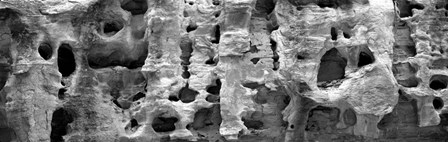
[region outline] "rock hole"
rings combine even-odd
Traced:
[[[174,95],[170,95],[168,98],[168,100],[177,102],[178,100],[179,102],[179,98],[178,97]]]
[[[299,54],[295,57],[299,60],[302,60],[306,58],[302,55]]]
[[[64,88],[60,88],[62,89],[59,89],[58,94],[58,98],[62,100],[65,98],[65,92],[68,90]]]
[[[133,96],[132,101],[134,102],[142,98],[145,98],[146,97],[145,93],[140,92],[138,93],[137,94]]]
[[[152,124],[152,128],[153,128],[155,132],[168,132],[176,130],[175,123],[178,122],[178,118],[174,117],[156,117],[155,119],[154,117]]]
[[[254,89],[256,89],[260,87],[264,86],[264,84],[260,84],[256,82],[250,82],[248,83],[243,83],[242,85],[247,88]]]
[[[220,90],[222,85],[222,81],[221,83],[220,79],[216,79],[214,83],[215,84],[210,85],[205,88],[207,88],[206,91],[211,94],[215,95],[219,95],[220,94]]]
[[[134,132],[138,130],[137,129],[142,125],[139,125],[138,121],[135,119],[131,119],[130,122],[125,128],[126,131]]]
[[[254,16],[259,17],[267,17],[268,14],[272,13],[272,11],[273,11],[275,7],[275,3],[274,0],[258,0],[256,1],[255,10],[256,12],[253,13]]]
[[[216,6],[219,5],[220,5],[220,0],[213,0],[212,3],[212,4]]]
[[[1,127],[0,130],[0,135],[1,139],[0,142],[15,142],[16,140],[15,141],[16,136],[14,130],[9,127]]]
[[[358,59],[358,67],[360,67],[373,63],[375,60],[372,52],[367,48],[365,48],[365,51],[361,51],[359,54]]]
[[[51,142],[59,142],[64,141],[63,136],[67,134],[67,128],[68,124],[73,122],[74,120],[72,113],[62,108],[58,108],[60,109],[55,110],[52,116],[51,125],[51,132],[50,136]]]
[[[178,94],[180,100],[184,103],[189,103],[195,101],[196,96],[200,93],[194,90],[190,89],[188,83],[187,83],[185,87],[181,88],[179,92],[179,96]]]
[[[355,125],[357,121],[357,117],[355,112],[354,110],[350,108],[350,109],[345,110],[343,114],[343,119],[346,125],[350,126],[354,126]]]
[[[335,48],[331,49],[325,53],[321,59],[320,67],[319,67],[317,79],[318,82],[329,81],[341,79],[343,79],[345,75],[345,68],[347,64],[347,60],[340,55],[339,51]]]
[[[203,108],[197,111],[195,114],[193,124],[192,122],[191,127],[195,130],[203,129],[209,126],[215,125],[218,126],[220,125],[222,120],[220,112],[220,108],[219,105],[214,104],[213,107],[209,108]]]
[[[189,25],[188,25],[186,30],[188,33],[197,29],[199,27],[195,24],[191,24]]]
[[[213,37],[211,41],[211,42],[215,44],[219,44],[221,34],[220,31],[220,26],[218,25],[216,25],[214,31]]]
[[[205,64],[209,65],[216,66],[218,61],[218,58],[211,57],[207,60],[206,60]]]
[[[124,25],[121,23],[117,21],[113,21],[111,22],[106,22],[104,25],[103,29],[103,33],[108,36],[112,36],[119,32],[122,28],[123,30]]]
[[[431,89],[438,90],[445,89],[447,87],[448,77],[448,76],[442,75],[435,75],[430,78],[430,82],[429,86]]]
[[[333,130],[338,122],[339,122],[339,114],[340,112],[338,108],[326,107],[322,106],[318,106],[310,111],[308,116],[308,120],[305,129],[307,131],[315,131],[313,132],[324,130]]]
[[[343,32],[343,34],[344,38],[349,39],[351,37],[350,34],[349,34],[345,32]]]
[[[44,43],[42,44],[38,47],[38,52],[43,59],[48,60],[52,57],[53,53],[53,49],[52,48],[49,44]]]
[[[434,108],[434,109],[439,110],[443,108],[444,106],[444,101],[439,97],[435,97],[432,103]]]
[[[273,53],[272,60],[273,58],[273,70],[275,71],[279,69],[279,58],[280,58],[277,52],[277,43],[273,40],[271,38],[270,42],[271,46],[271,49]]]
[[[190,72],[188,71],[188,67],[187,66],[183,66],[183,70],[182,75],[181,73],[182,78],[187,79],[191,76]]]
[[[410,63],[406,62],[405,63],[401,63],[393,64],[392,69],[394,76],[398,83],[399,84],[405,87],[417,87],[419,83],[419,80],[415,75],[417,71],[417,69],[413,67]]]
[[[260,59],[261,58],[253,58],[250,60],[253,64],[257,64]]]
[[[75,70],[76,68],[76,64],[74,55],[70,46],[71,45],[65,44],[63,44],[59,47],[58,52],[58,65],[59,71],[62,75],[62,77],[67,77],[71,75]]]
[[[425,7],[421,4],[415,3],[411,3],[410,1],[406,0],[397,0],[396,3],[397,1],[397,6],[399,10],[399,13],[400,17],[411,17],[413,15],[412,10],[414,9],[423,10],[424,8]]]
[[[242,118],[242,120],[244,124],[248,129],[252,129],[259,130],[263,128],[264,124],[262,121],[257,120],[253,120]]]
[[[126,3],[121,4],[121,8],[127,11],[131,12],[132,15],[138,15],[146,13],[146,12],[148,8],[147,0],[130,0]]]
[[[337,32],[336,28],[332,27],[331,28],[331,32],[330,35],[331,33],[331,38],[333,41],[337,40]]]

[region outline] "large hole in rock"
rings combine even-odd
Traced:
[[[312,131],[331,130],[335,129],[336,125],[339,121],[339,116],[340,110],[337,108],[327,107],[321,106],[317,106],[317,107],[313,109],[309,112],[308,119],[305,129],[307,131]]]
[[[422,4],[415,3],[413,2],[411,3],[410,1],[406,0],[398,0],[396,1],[397,5],[398,9],[399,9],[399,13],[400,17],[409,17],[413,15],[413,14],[412,10],[415,9],[421,10],[425,8],[424,7]]]
[[[345,110],[343,114],[343,119],[346,125],[351,126],[355,125],[357,121],[357,117],[355,112],[354,110],[350,108],[350,109]]]
[[[180,89],[179,94],[179,96],[178,94],[180,100],[184,103],[189,103],[195,101],[196,96],[200,93],[199,92],[194,90],[190,89],[188,83],[186,83],[188,84],[184,87]]]
[[[74,120],[73,114],[66,110],[62,108],[59,108],[53,113],[51,123],[51,132],[50,136],[51,142],[63,142],[64,140],[62,136],[66,135],[67,133],[67,128],[68,124],[73,122]]]
[[[38,52],[43,59],[47,60],[51,58],[53,54],[53,50],[51,46],[48,44],[45,43],[41,44],[38,48]]]
[[[262,121],[258,120],[253,120],[242,118],[243,124],[249,129],[254,129],[258,130],[263,128],[264,125]]]
[[[137,15],[146,13],[146,12],[148,8],[147,0],[123,0],[125,1],[121,4],[121,8],[127,11],[131,12],[132,15]]]
[[[417,87],[419,83],[419,79],[416,76],[417,69],[413,67],[410,63],[406,62],[402,63],[393,64],[392,69],[394,76],[398,83],[399,84],[405,87]]]
[[[174,117],[156,117],[155,119],[154,117],[152,124],[152,128],[153,128],[155,132],[168,132],[176,130],[175,123],[178,122],[178,118]]]
[[[193,123],[190,126],[195,130],[197,130],[202,129],[208,126],[214,125],[218,126],[220,125],[222,120],[220,112],[220,106],[218,105],[213,105],[213,107],[209,108],[203,108],[197,111],[195,114]]]
[[[221,79],[216,79],[214,83],[215,84],[210,85],[205,88],[207,88],[206,91],[211,94],[215,95],[219,95],[220,93],[221,86],[222,84],[220,80]]]
[[[439,97],[435,97],[433,101],[433,105],[434,109],[439,110],[443,108],[444,106],[444,101]]]
[[[361,67],[372,63],[376,60],[375,59],[372,52],[367,47],[363,47],[360,52],[358,58],[358,67]]]
[[[137,94],[133,96],[132,101],[136,101],[142,98],[145,98],[146,94],[145,96],[145,93],[140,92],[138,93]]]
[[[277,43],[273,40],[271,38],[270,42],[271,46],[271,49],[273,53],[272,60],[273,58],[273,70],[275,71],[279,69],[279,60],[280,58],[277,52]]]
[[[70,45],[67,44],[63,44],[59,47],[58,52],[58,65],[59,71],[62,75],[63,77],[67,77],[71,75],[75,70],[76,68],[76,64],[74,55],[70,46]]]
[[[59,100],[60,99],[64,99],[65,98],[65,94],[67,90],[68,89],[62,88],[60,90],[59,88],[58,95]]]
[[[341,56],[339,52],[336,48],[332,48],[332,49],[326,52],[321,59],[320,67],[318,72],[317,81],[319,82],[336,80],[341,79],[343,79],[345,74],[345,68],[347,64],[347,60]]]
[[[275,7],[275,3],[274,0],[257,0],[256,3],[255,8],[255,12],[253,14],[254,17],[262,17],[264,18],[273,11]]]
[[[430,88],[435,90],[439,90],[447,88],[448,78],[448,76],[442,75],[434,75],[430,78],[430,82],[429,86]]]
[[[105,22],[103,28],[103,33],[107,36],[112,36],[119,32],[122,28],[123,30],[124,25],[121,23],[117,21],[113,21],[109,22]]]
[[[331,38],[333,41],[337,40],[337,36],[338,34],[336,28],[332,27],[331,27],[330,34],[331,34]]]

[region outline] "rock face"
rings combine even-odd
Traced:
[[[444,104],[448,99],[448,2],[444,0],[1,0],[0,5],[0,142],[177,142],[186,141],[223,142],[230,141],[253,142],[350,141],[448,141],[448,108]]]

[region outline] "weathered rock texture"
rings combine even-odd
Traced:
[[[448,2],[444,0],[1,0],[0,8],[0,142],[134,142],[203,141],[218,142],[233,141],[258,142],[346,141],[448,141],[448,108],[444,104],[448,99]]]

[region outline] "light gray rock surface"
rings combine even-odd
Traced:
[[[348,141],[448,141],[448,108],[444,104],[448,99],[448,9],[448,2],[444,0],[1,0],[0,5],[0,142],[177,142],[186,141],[223,142],[230,141],[253,142]]]

